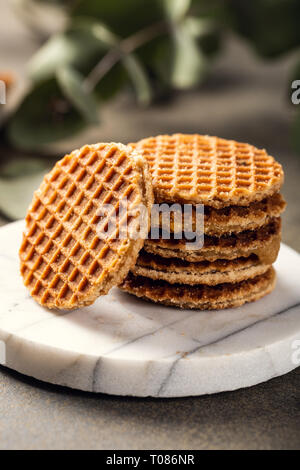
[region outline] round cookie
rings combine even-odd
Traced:
[[[254,201],[259,201],[278,192],[283,182],[283,173],[281,165],[263,149],[259,149],[251,145],[210,136],[182,134],[161,135],[144,139],[128,145],[136,150],[147,159],[152,177],[155,202],[177,202],[182,203],[203,204],[217,208],[233,205],[248,205]]]
[[[260,263],[259,259],[254,255],[244,258],[239,258],[232,260],[224,260],[220,259],[212,262],[205,261],[199,262],[189,262],[176,258],[164,258],[157,255],[152,255],[141,249],[136,265],[130,271],[136,276],[141,276],[156,280],[163,280],[175,285],[175,283],[192,285],[199,284],[213,285],[225,283],[233,283],[252,278],[264,273],[269,269],[270,265]]]
[[[140,276],[134,276],[131,272],[119,287],[124,291],[146,300],[170,306],[188,309],[209,310],[231,308],[241,306],[247,302],[251,302],[259,299],[272,291],[275,285],[275,270],[271,267],[267,272],[254,278],[236,283],[230,283],[220,284],[216,286],[198,285],[193,286],[182,284],[170,284],[164,281],[156,281]]]
[[[190,250],[186,249],[186,241],[183,239],[170,239],[146,240],[144,247],[145,251],[168,258],[178,258],[193,262],[201,261],[205,260],[212,261],[219,259],[233,259],[241,257],[247,257],[253,254],[257,255],[263,264],[272,264],[276,259],[280,247],[281,233],[281,218],[276,218],[269,224],[253,231],[246,231],[235,234],[213,237],[205,235],[203,248],[196,250]]]
[[[224,208],[216,209],[205,205],[204,214],[204,234],[211,235],[219,236],[225,234],[238,233],[247,230],[254,230],[268,224],[275,218],[279,217],[286,207],[285,201],[279,192],[261,201],[251,203],[247,206],[229,206]],[[178,221],[174,215],[174,211],[170,211],[170,231],[174,233],[181,233],[184,229],[184,213],[182,213],[182,218]],[[195,208],[192,212],[192,222],[191,224],[193,232],[197,232]],[[162,212],[159,212],[159,226],[163,228]],[[154,221],[152,226],[155,226]]]
[[[34,196],[26,217],[26,225],[20,250],[20,270],[25,284],[33,298],[42,305],[49,308],[72,309],[91,304],[98,296],[106,294],[112,286],[119,284],[126,276],[130,268],[135,264],[138,254],[144,243],[144,238],[133,236],[140,226],[140,204],[146,206],[149,215],[153,201],[152,185],[145,160],[135,152],[131,152],[125,145],[113,143],[101,143],[93,145],[87,145],[67,155],[55,165],[51,172],[47,174]],[[125,214],[116,219],[115,230],[111,233],[107,232],[107,219],[104,215],[108,207],[118,213],[121,203],[126,200],[127,204]],[[127,231],[120,236],[120,231],[127,222]]]

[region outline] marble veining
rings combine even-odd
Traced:
[[[283,244],[275,266],[278,274],[277,285],[273,293],[258,301],[239,308],[222,311],[188,311],[153,305],[115,289],[88,308],[74,311],[56,312],[41,307],[30,298],[19,274],[18,251],[23,225],[22,221],[0,228],[0,293],[1,297],[0,318],[0,338],[6,345],[6,366],[41,380],[83,390],[123,395],[169,397],[207,394],[250,386],[288,372],[298,366],[292,362],[293,342],[300,339],[300,255]]]

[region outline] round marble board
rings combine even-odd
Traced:
[[[258,301],[239,308],[220,311],[204,311],[182,310],[151,304],[121,292],[116,288],[89,307],[69,312],[56,312],[43,308],[30,298],[19,274],[18,251],[23,225],[22,221],[0,228],[0,359],[2,364],[17,371],[44,381],[83,390],[121,395],[171,397],[207,394],[247,387],[286,373],[297,367],[300,361],[300,255],[283,244],[276,265],[278,276],[277,285],[273,293]]]

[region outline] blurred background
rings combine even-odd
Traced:
[[[283,240],[300,251],[299,177],[300,173],[300,105],[292,104],[292,82],[300,78],[300,0],[109,0],[0,0],[0,79],[6,83],[6,104],[0,104],[0,224],[23,217],[32,196],[32,191],[38,186],[44,172],[66,153],[86,143],[101,141],[130,142],[150,135],[179,132],[208,134],[248,142],[265,149],[282,163],[286,176],[284,191],[288,206],[284,219]]]

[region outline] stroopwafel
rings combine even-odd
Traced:
[[[177,202],[182,203],[203,204],[217,208],[233,205],[245,206],[254,201],[260,201],[278,192],[283,182],[283,173],[281,165],[263,149],[259,149],[249,144],[209,136],[197,135],[173,134],[175,135],[161,135],[144,139],[128,145],[136,150],[147,159],[152,178],[155,202]]]
[[[182,239],[164,239],[160,238],[157,240],[146,239],[144,247],[145,251],[168,258],[178,258],[193,262],[206,260],[213,261],[220,259],[232,259],[242,257],[247,257],[253,254],[257,255],[262,263],[267,264],[272,264],[276,259],[280,247],[281,233],[281,219],[276,217],[273,221],[257,230],[240,232],[236,234],[223,235],[219,237],[205,236],[203,247],[199,250],[186,249],[186,240]]]
[[[279,217],[286,207],[285,201],[280,193],[277,193],[259,202],[253,202],[246,206],[230,206],[219,209],[207,206],[204,209],[204,234],[211,235],[219,236],[225,234],[238,233],[247,230],[254,230],[268,224],[273,219]],[[174,233],[179,233],[183,231],[185,226],[184,215],[182,211],[182,217],[177,220],[174,211],[170,211],[170,231]],[[191,216],[191,228],[193,232],[197,232],[196,216],[194,207]],[[154,220],[152,226],[163,228],[162,212],[160,211],[157,225]]]
[[[267,272],[254,278],[235,283],[231,283],[219,284],[215,286],[199,285],[171,284],[165,281],[155,281],[151,279],[139,276],[134,276],[131,272],[119,287],[124,291],[146,300],[170,306],[188,309],[209,310],[230,308],[240,306],[248,302],[254,301],[259,299],[272,291],[274,287],[276,278],[274,269],[271,267]]]
[[[233,283],[252,278],[264,273],[269,269],[270,265],[261,263],[256,255],[252,255],[247,258],[237,258],[233,260],[229,260],[219,259],[215,261],[189,262],[176,258],[164,258],[157,255],[153,255],[149,254],[142,249],[135,265],[130,271],[136,276],[141,276],[156,280],[163,280],[173,284],[177,283],[193,285],[198,284],[214,285],[228,282]]]
[[[35,193],[26,217],[26,226],[20,251],[20,269],[25,284],[33,298],[42,305],[51,308],[71,309],[91,304],[100,295],[106,294],[111,287],[120,283],[134,264],[144,242],[142,238],[134,239],[131,234],[137,230],[140,222],[139,205],[143,204],[150,211],[153,200],[151,183],[144,159],[121,144],[100,144],[86,146],[67,155],[55,165],[51,172],[45,176],[39,188]],[[120,208],[120,201],[127,201],[127,210],[117,222],[113,233],[105,235],[105,225],[101,224],[103,214],[102,209],[110,207],[117,212]],[[120,231],[127,223],[127,233],[118,238]]]

